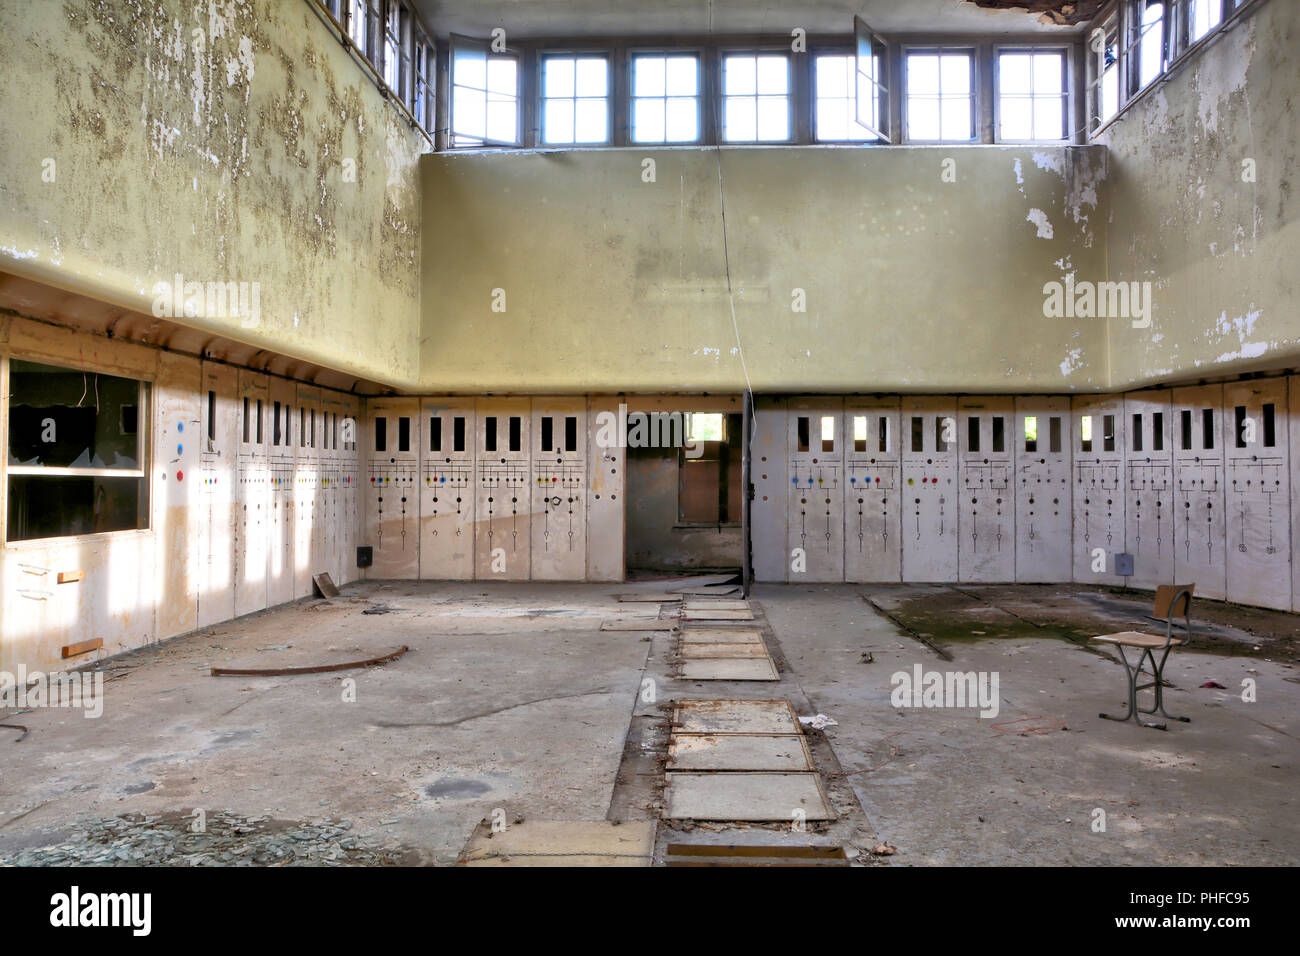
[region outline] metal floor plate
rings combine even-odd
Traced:
[[[682,644],[708,643],[764,644],[760,631],[735,628],[688,627],[681,631],[680,638]]]
[[[797,734],[801,732],[793,707],[788,700],[738,700],[726,699],[688,700],[675,700],[672,729],[677,733],[730,734]]]
[[[764,659],[769,658],[765,646],[760,643],[719,642],[721,643],[683,643],[678,651],[680,657],[687,660],[716,658],[721,659],[747,659],[751,658]]]
[[[715,610],[700,609],[696,610],[683,610],[683,619],[693,621],[710,621],[741,620],[750,621],[754,619],[753,611],[745,609],[729,609]]]
[[[751,610],[748,602],[744,600],[697,598],[688,598],[683,605],[686,610]]]
[[[753,659],[713,658],[711,659],[683,661],[680,666],[680,677],[685,680],[758,681],[777,681],[779,677],[774,665],[769,658]]]
[[[670,741],[666,766],[668,770],[685,771],[735,771],[810,772],[813,768],[806,740],[802,735],[674,735]]]
[[[834,819],[821,788],[819,776],[814,773],[692,773],[668,772],[666,778],[664,817],[670,819],[733,821],[782,821]]]
[[[623,617],[607,619],[601,622],[600,631],[671,631],[677,629],[676,621],[645,617]]]

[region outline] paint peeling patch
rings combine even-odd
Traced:
[[[1035,151],[1032,155],[1033,162],[1039,169],[1054,172],[1063,179],[1065,178],[1065,161],[1063,151],[1051,152]]]
[[[1027,215],[1027,221],[1033,223],[1037,228],[1037,237],[1042,238],[1050,239],[1054,238],[1054,231],[1052,226],[1045,213],[1041,210],[1037,208],[1032,208]]]
[[[1065,359],[1060,364],[1059,368],[1063,377],[1068,377],[1083,366],[1082,356],[1083,350],[1080,348],[1073,348],[1067,351]]]

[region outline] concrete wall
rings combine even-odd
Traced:
[[[1300,44],[1300,5],[1290,0],[1266,0],[1226,30],[1165,81],[1151,88],[1095,140],[1107,148],[1107,279],[1152,282],[1155,311],[1150,329],[1136,329],[1127,321],[1109,323],[1113,382],[1118,387],[1259,368],[1294,366],[1300,359],[1300,284],[1295,255],[1300,244],[1300,74],[1293,59]]]
[[[916,147],[741,147],[428,155],[421,160],[424,185],[423,373],[430,386],[455,390],[738,391],[749,382],[755,390],[1083,390],[1107,387],[1105,325],[1045,318],[1043,284],[1072,270],[1096,272],[1104,268],[1103,150],[1090,148]],[[735,315],[733,327],[723,243],[723,195]],[[654,162],[654,182],[644,182],[647,159]],[[800,289],[806,311],[793,311]]]
[[[359,527],[359,452],[325,438],[326,427],[361,418],[360,398],[259,373],[81,333],[22,318],[0,315],[0,367],[8,357],[139,379],[150,383],[150,400],[142,422],[148,454],[149,520],[145,529],[4,543],[0,550],[0,671],[76,666],[312,593],[312,575],[328,571],[338,584],[357,578],[354,548]],[[243,397],[263,401],[264,441],[243,443],[240,424]],[[276,399],[293,406],[291,440],[275,447],[270,416]],[[7,454],[0,456],[0,540],[8,513]],[[60,653],[65,645],[102,638],[102,649],[64,661]],[[298,430],[300,407],[315,413],[316,438],[302,442]],[[7,448],[8,388],[0,382],[0,444]],[[214,391],[213,439],[208,439],[207,391]],[[84,571],[83,579],[58,583],[60,572]]]
[[[419,153],[427,144],[388,103],[306,3],[296,0],[234,0],[196,5],[179,0],[84,2],[0,4],[0,61],[6,69],[0,95],[6,142],[0,153],[0,269],[149,314],[160,282],[239,282],[260,284],[256,319],[212,308],[178,321],[398,387],[418,379]]]

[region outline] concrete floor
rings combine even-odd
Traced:
[[[753,596],[783,678],[776,684],[686,682],[673,678],[671,634],[599,630],[601,619],[629,612],[613,595],[654,586],[395,582],[355,584],[332,602],[304,601],[213,628],[108,663],[104,717],[89,721],[73,710],[43,709],[0,720],[31,729],[21,744],[0,737],[0,863],[40,847],[76,845],[87,820],[134,814],[172,818],[199,808],[285,822],[348,821],[354,834],[391,848],[391,858],[411,863],[452,863],[483,819],[589,821],[656,818],[665,703],[674,697],[789,698],[801,714],[824,713],[839,723],[812,735],[814,757],[841,820],[802,837],[857,846],[894,845],[890,864],[1295,864],[1299,859],[1296,665],[1289,651],[1278,659],[1222,652],[1175,654],[1169,672],[1168,708],[1193,718],[1164,732],[1099,720],[1097,711],[1121,709],[1124,681],[1121,667],[1043,627],[1022,631],[946,640],[950,664],[870,607],[856,586],[757,586]],[[972,710],[897,710],[890,704],[891,675],[920,663],[926,670],[997,671],[1001,713],[983,720]],[[406,643],[412,651],[397,661],[367,670],[294,677],[210,677],[211,666],[283,667],[375,656]],[[659,839],[776,843],[789,827],[661,827]],[[881,597],[897,609],[927,590],[900,587]],[[1241,678],[1256,679],[1257,703],[1240,700]],[[1108,816],[1105,833],[1091,829],[1097,808]],[[355,680],[356,702],[344,702],[345,679]],[[654,680],[654,701],[643,699],[646,679]],[[1198,688],[1211,678],[1227,690]],[[1284,630],[1296,619],[1274,614]]]

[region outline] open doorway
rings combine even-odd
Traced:
[[[742,479],[743,423],[741,414],[722,410],[678,412],[686,440],[675,444],[664,442],[636,446],[630,436],[627,452],[626,521],[626,563],[629,572],[738,569],[742,558]]]

